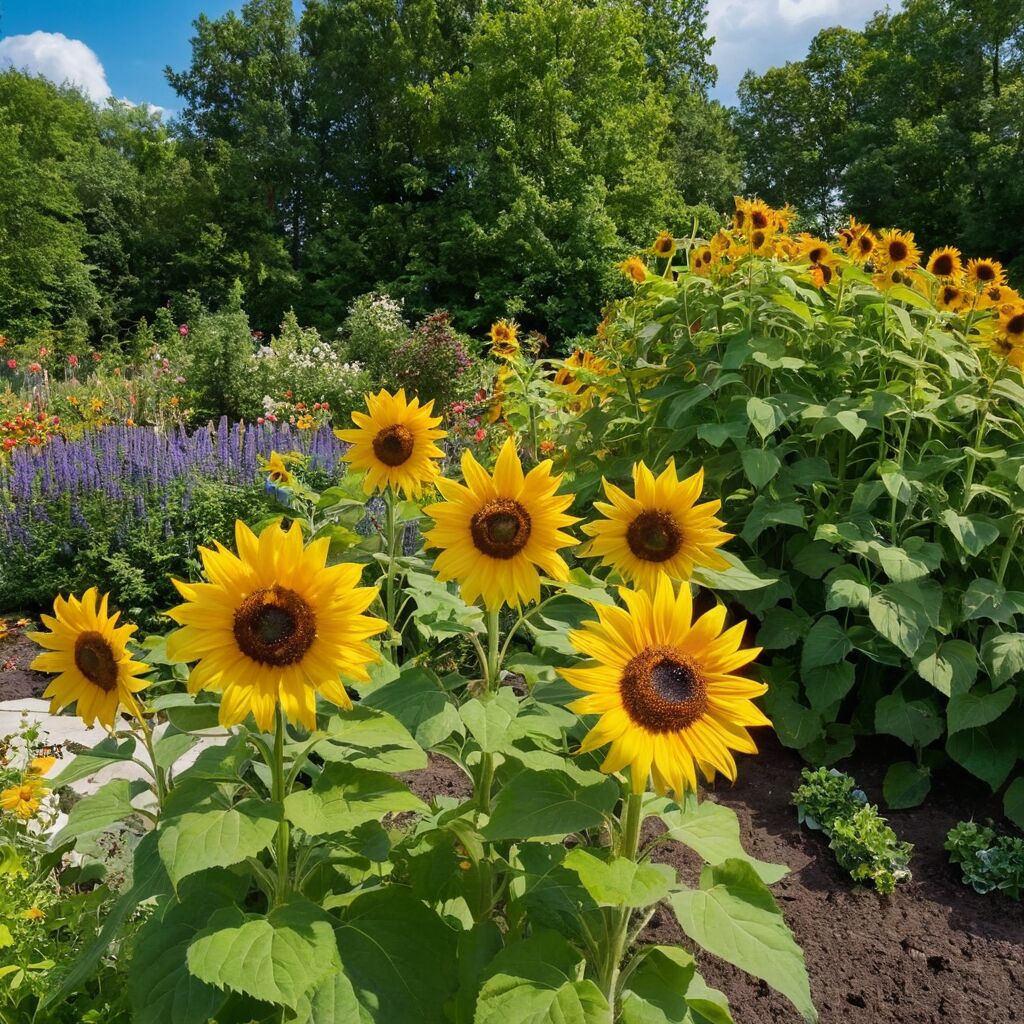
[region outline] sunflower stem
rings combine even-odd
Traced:
[[[275,896],[276,903],[281,904],[288,890],[289,884],[288,862],[289,858],[289,825],[283,811],[283,806],[286,793],[286,785],[284,759],[284,748],[286,728],[284,713],[279,703],[275,708],[275,725],[273,758],[270,766],[272,774],[272,799],[278,805],[282,816],[277,829],[275,848],[277,871],[277,886]]]
[[[152,774],[155,781],[158,809],[162,812],[166,796],[166,786],[163,772],[157,763],[152,732],[143,715],[140,714],[139,719],[144,741],[152,767]]]
[[[616,1019],[617,990],[619,986],[620,968],[628,943],[631,912],[628,907],[609,909],[608,941],[601,962],[599,985],[608,1003],[611,1022]],[[644,794],[630,792],[626,798],[621,823],[618,855],[632,861],[636,860],[643,817],[643,804]]]
[[[396,627],[394,561],[396,556],[397,536],[397,526],[395,510],[395,494],[393,488],[389,485],[385,492],[386,518],[386,536],[388,556],[385,579],[385,591],[386,615],[389,626],[389,645],[393,650],[397,645]]]
[[[497,692],[503,651],[500,646],[499,609],[486,610],[487,645],[484,686],[484,699]],[[482,752],[481,756],[479,780],[477,786],[477,805],[481,813],[490,814],[491,794],[495,767],[493,753]]]

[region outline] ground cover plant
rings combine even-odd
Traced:
[[[950,830],[945,845],[950,854],[950,862],[960,866],[964,883],[980,893],[999,892],[1019,901],[1024,890],[1024,840],[1010,835],[999,835],[989,826],[971,820],[960,823]]]

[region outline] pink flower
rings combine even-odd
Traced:
[[[475,441],[479,442],[483,441],[486,436],[486,430],[482,428],[475,431],[473,436]]]
[[[42,373],[42,367],[40,363],[36,362],[29,363],[29,371],[32,373]]]
[[[40,359],[45,358],[49,355],[49,351],[47,347],[44,346],[39,348],[39,355]]]
[[[70,366],[75,367],[79,366],[79,361],[77,355],[73,354],[68,357],[68,362]]]
[[[277,417],[273,414],[269,414],[266,418],[268,422],[275,423],[277,422]]]
[[[179,327],[179,335],[183,336],[187,336],[189,333],[189,328],[187,324],[181,324]]]
[[[257,420],[258,425],[264,425],[266,421],[265,422],[265,418],[261,416]]]
[[[17,368],[17,362],[15,358],[11,358],[7,360],[7,365],[9,369],[13,370]]]
[[[61,421],[59,416],[55,415],[51,417],[51,424],[54,426],[59,426]]]

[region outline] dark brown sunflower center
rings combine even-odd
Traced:
[[[1015,336],[1020,335],[1024,335],[1024,313],[1017,313],[1008,320],[1006,330],[1008,334]]]
[[[831,282],[833,275],[833,269],[826,264],[821,264],[817,266],[817,268],[821,275],[823,283],[827,285]]]
[[[947,286],[943,288],[941,295],[942,302],[948,305],[954,302],[959,297],[959,290],[953,286]]]
[[[810,250],[809,255],[810,261],[813,263],[818,263],[825,258],[827,251],[824,247],[817,247]]]
[[[658,240],[656,244],[656,251],[661,254],[667,254],[671,249],[673,244],[671,239],[667,238],[663,238]]]
[[[893,262],[900,262],[906,259],[908,254],[908,250],[906,244],[899,240],[894,240],[889,243],[888,249],[890,258]]]
[[[414,437],[404,425],[396,424],[379,431],[374,438],[372,444],[376,457],[387,466],[395,467],[403,464],[411,457],[414,446]]]
[[[707,685],[698,665],[690,658],[669,647],[653,647],[645,650],[630,660],[625,667],[620,682],[620,693],[623,705],[630,718],[636,725],[656,733],[673,732],[687,727],[703,715],[708,707]]]
[[[629,525],[626,535],[627,543],[635,556],[646,561],[663,562],[673,557],[680,549],[682,542],[682,534],[673,517],[667,512],[656,510],[648,510],[639,514]]]
[[[312,609],[306,600],[292,590],[275,585],[254,592],[245,599],[235,613],[233,631],[239,649],[251,659],[265,665],[281,667],[300,662],[316,638],[316,619]]]
[[[996,276],[994,269],[991,265],[983,263],[976,266],[976,276],[979,281],[987,283],[995,280]]]
[[[758,229],[764,229],[768,227],[768,217],[763,211],[757,210],[752,213],[751,217],[752,225]]]
[[[752,235],[752,245],[757,249],[761,248],[764,245],[766,237],[764,231],[759,230],[755,230]]]
[[[861,235],[857,240],[857,244],[862,254],[868,254],[874,249],[874,242],[868,235]]]
[[[116,688],[118,674],[117,663],[109,643],[98,631],[85,631],[78,636],[75,643],[74,654],[75,665],[84,676],[92,683],[108,693]]]
[[[951,254],[942,254],[936,257],[933,266],[933,273],[938,276],[950,276],[953,272],[953,260]]]
[[[474,514],[469,525],[473,542],[477,549],[491,557],[507,560],[522,551],[529,539],[532,527],[529,514],[518,501],[506,498],[498,498],[489,502]]]

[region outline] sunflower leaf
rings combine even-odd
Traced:
[[[667,895],[676,879],[675,870],[667,864],[638,863],[630,858],[622,857],[603,859],[578,846],[570,851],[564,859],[564,866],[577,874],[585,889],[602,906],[648,907]]]

